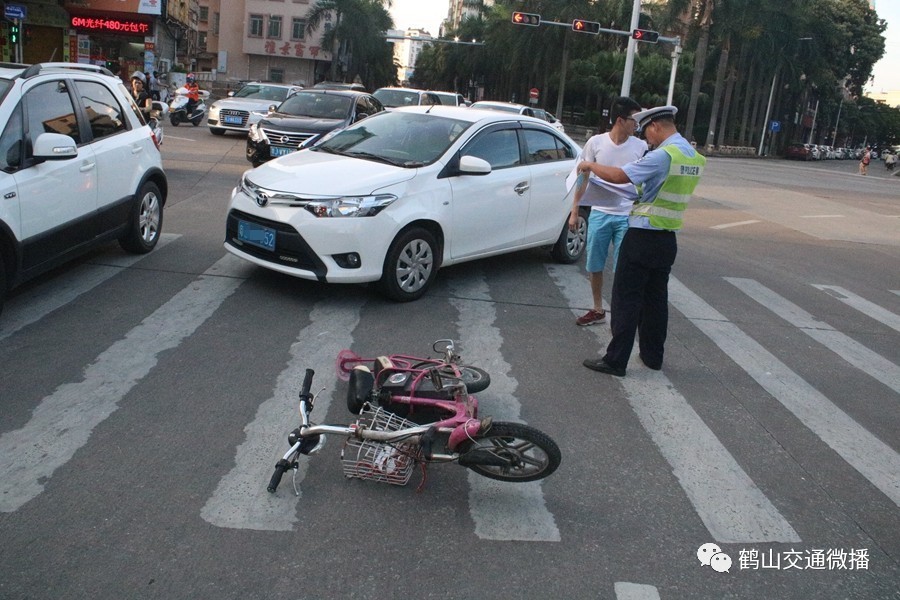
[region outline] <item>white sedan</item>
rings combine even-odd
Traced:
[[[304,279],[341,283],[377,282],[385,295],[397,301],[413,301],[425,293],[441,266],[541,246],[550,246],[553,258],[564,263],[576,262],[584,252],[585,224],[582,219],[574,233],[566,226],[572,202],[565,185],[580,150],[576,143],[541,120],[525,116],[447,106],[419,106],[376,114],[314,145],[246,172],[232,193],[227,216],[225,249],[257,265]]]

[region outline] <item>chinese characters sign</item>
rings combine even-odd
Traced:
[[[151,24],[146,22],[128,19],[102,18],[71,16],[70,21],[71,27],[76,29],[107,33],[116,33],[128,35],[143,36],[150,35],[152,32]]]

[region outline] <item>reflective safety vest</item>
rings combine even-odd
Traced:
[[[706,162],[706,158],[697,152],[694,157],[687,157],[677,146],[671,144],[661,148],[671,157],[671,162],[669,172],[656,198],[651,202],[642,202],[635,205],[631,212],[631,216],[646,216],[651,226],[661,229],[675,231],[681,229],[683,222],[683,215],[692,194],[699,182]]]

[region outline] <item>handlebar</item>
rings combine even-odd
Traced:
[[[299,397],[301,401],[310,401],[310,391],[314,374],[314,369],[306,369],[304,378]]]
[[[267,491],[274,494],[284,474],[290,466],[290,464],[286,459],[282,458],[276,465],[273,474],[267,487]]]

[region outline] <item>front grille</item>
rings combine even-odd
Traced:
[[[280,131],[274,129],[262,128],[271,145],[278,146],[297,148],[305,141],[317,134],[313,133],[304,133]]]
[[[237,126],[246,127],[249,119],[249,111],[230,109],[222,109],[219,113],[220,125]],[[239,117],[241,120],[240,124],[230,122],[226,117]]]
[[[231,210],[228,215],[226,229],[226,243],[240,249],[248,254],[272,263],[313,272],[320,281],[326,281],[326,266],[312,250],[297,230],[287,224],[262,218],[236,210]],[[253,245],[244,243],[238,239],[238,220],[243,220],[276,230],[276,244],[275,251],[271,252]]]

